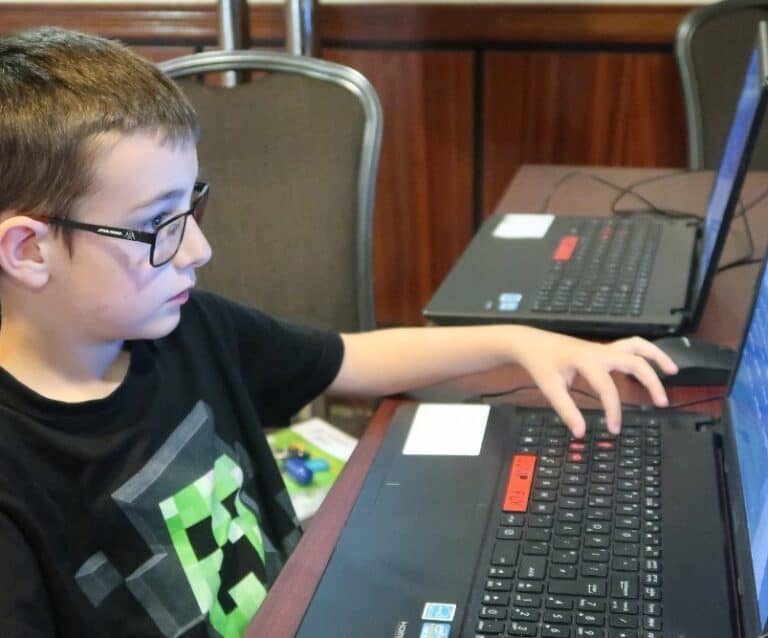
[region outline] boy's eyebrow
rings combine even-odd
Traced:
[[[130,210],[133,211],[140,210],[155,204],[167,201],[175,200],[183,197],[187,192],[183,189],[173,189],[175,190],[168,191],[140,204],[137,205]]]

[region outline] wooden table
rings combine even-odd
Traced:
[[[246,635],[250,638],[292,638],[302,618],[393,414],[401,400],[388,399],[383,401],[344,470],[296,550],[288,561]],[[549,166],[524,166],[515,176],[499,203],[497,212],[546,212],[582,215],[608,214],[617,190],[593,179],[590,175],[625,186],[640,180],[664,176],[668,177],[636,187],[637,191],[659,207],[701,214],[705,210],[712,177],[711,173],[672,175],[669,170]],[[728,270],[716,276],[703,319],[694,336],[733,347],[738,346],[750,306],[752,291],[759,269],[757,264]],[[413,395],[420,400],[463,400],[484,393],[497,393],[531,383],[525,373],[517,367],[510,367],[462,378],[453,383],[425,389]],[[762,201],[747,213],[755,245],[754,257],[762,257],[768,242],[768,201]],[[737,218],[730,231],[721,264],[743,256],[749,247],[743,221]],[[670,388],[669,394],[672,404],[723,394],[724,387]],[[761,195],[768,186],[768,172],[748,175],[741,198],[747,205]],[[644,390],[630,378],[616,377],[623,401],[646,404],[648,398]],[[521,405],[544,405],[540,394],[534,390],[497,397],[494,401],[509,401]],[[618,201],[618,208],[623,210],[645,205],[629,195]],[[719,413],[719,401],[698,404],[693,409]],[[576,394],[577,401],[583,408],[598,407],[595,401]]]

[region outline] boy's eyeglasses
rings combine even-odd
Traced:
[[[187,211],[174,216],[161,223],[154,232],[145,232],[134,230],[86,223],[73,220],[55,218],[47,216],[35,216],[37,218],[58,226],[91,232],[101,235],[150,244],[150,262],[153,267],[160,267],[171,261],[178,251],[184,236],[187,219],[190,215],[194,217],[196,222],[200,223],[208,199],[209,187],[206,182],[196,182],[193,191],[191,208]]]

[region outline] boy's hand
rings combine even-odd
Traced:
[[[665,390],[648,360],[653,360],[664,373],[675,374],[678,368],[671,358],[650,342],[637,336],[605,344],[600,344],[558,334],[532,329],[530,338],[525,339],[525,347],[518,352],[516,358],[519,363],[525,367],[552,406],[575,436],[580,437],[585,434],[585,420],[568,391],[577,375],[582,376],[598,395],[604,408],[608,430],[615,434],[619,433],[621,422],[621,404],[617,388],[609,373],[615,370],[633,376],[647,388],[655,405],[666,406],[668,401]]]

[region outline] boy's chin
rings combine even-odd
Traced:
[[[125,340],[151,340],[160,339],[169,335],[177,328],[180,320],[180,313],[177,312],[172,315],[167,315],[161,318],[159,318],[144,326],[131,338]]]

